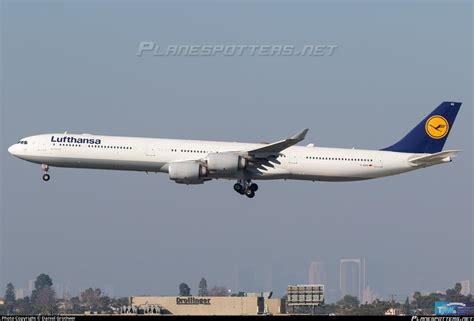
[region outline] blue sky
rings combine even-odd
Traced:
[[[400,299],[416,290],[443,290],[464,279],[473,279],[472,168],[472,4],[467,1],[443,2],[303,1],[257,2],[77,1],[2,1],[1,68],[2,145],[1,286],[11,281],[20,288],[43,271],[74,292],[84,287],[113,287],[115,295],[152,294],[176,294],[180,282],[185,281],[195,290],[202,275],[208,279],[208,284],[234,287],[239,273],[241,286],[260,288],[268,284],[281,296],[287,284],[306,283],[310,261],[325,261],[328,265],[329,288],[338,288],[338,260],[345,257],[364,257],[367,262],[367,283],[381,295],[396,293]],[[325,146],[381,149],[395,142],[445,99],[464,102],[445,148],[463,150],[455,162],[399,176],[354,183],[262,182],[256,199],[244,199],[232,191],[232,182],[219,180],[197,187],[176,185],[164,175],[53,168],[51,182],[43,183],[39,166],[15,159],[7,153],[7,147],[22,137],[40,133],[63,132],[255,142],[279,140],[307,127],[311,129],[305,142]],[[135,55],[140,41],[153,41],[161,45],[251,45],[286,44],[301,47],[309,44],[338,45],[335,55],[319,57],[159,57]]]

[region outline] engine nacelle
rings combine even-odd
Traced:
[[[186,184],[202,184],[204,181],[203,177],[207,176],[208,172],[207,168],[201,164],[197,162],[191,161],[180,162],[170,163],[168,169],[169,174],[169,178],[177,183]]]
[[[208,163],[207,167],[209,171],[231,173],[236,172],[240,169],[246,168],[247,163],[246,159],[238,155],[230,153],[214,153],[208,155]]]

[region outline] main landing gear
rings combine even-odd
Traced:
[[[43,176],[42,177],[43,181],[47,182],[48,181],[50,180],[50,175],[47,173],[49,169],[49,166],[46,164],[42,164],[41,167],[44,172]]]
[[[251,180],[238,180],[240,181],[235,184],[234,185],[234,190],[240,194],[245,195],[249,198],[253,198],[255,195],[255,193],[258,189],[258,185],[254,183],[251,182]]]

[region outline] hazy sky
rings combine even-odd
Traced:
[[[220,5],[212,2],[2,1],[1,85],[2,128],[1,287],[10,281],[20,288],[43,271],[74,292],[86,287],[112,288],[115,295],[158,294],[177,294],[179,282],[187,282],[195,294],[200,277],[206,276],[209,286],[216,285],[261,288],[269,285],[280,296],[288,284],[307,283],[310,261],[327,261],[330,290],[338,287],[338,261],[342,258],[367,258],[367,283],[382,295],[396,294],[401,301],[414,290],[444,290],[460,280],[473,279],[472,128],[472,3],[466,2],[306,2],[228,2]],[[6,148],[22,137],[42,133],[63,132],[255,142],[280,140],[308,126],[307,145],[380,149],[395,142],[445,99],[464,102],[445,148],[463,150],[453,163],[377,180],[351,183],[262,182],[256,197],[250,200],[232,191],[233,181],[214,181],[198,186],[179,186],[163,174],[52,168],[50,183],[42,182],[40,166],[13,158]],[[338,45],[333,56],[313,57],[159,57],[135,55],[140,41],[153,41],[162,46],[175,45]]]

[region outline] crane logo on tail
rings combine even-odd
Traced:
[[[430,117],[426,122],[425,127],[426,133],[432,138],[436,139],[440,139],[446,136],[449,130],[449,124],[447,120],[443,117],[439,115],[437,115]]]

